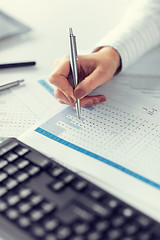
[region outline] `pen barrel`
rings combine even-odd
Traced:
[[[16,83],[12,84],[8,84],[0,86],[0,91],[7,90],[8,89],[19,85],[19,83]]]
[[[78,58],[76,44],[76,40],[74,35],[72,34],[70,34],[70,60],[71,68],[73,77],[74,89],[78,84],[78,69],[77,62]]]
[[[33,61],[31,62],[22,62],[12,63],[0,64],[0,69],[15,68],[19,67],[23,67],[32,66],[36,64],[37,63]]]
[[[79,119],[81,115],[80,101],[80,99],[76,99],[75,108],[76,106],[76,112]]]
[[[70,61],[71,67],[73,78],[73,85],[74,83],[73,89],[74,87],[75,89],[78,84],[79,83],[78,78],[78,67],[77,63],[78,57],[76,43],[76,38],[73,34],[73,32],[71,28],[69,29],[70,33]],[[78,118],[80,118],[81,114],[80,101],[80,99],[76,99],[76,101],[75,105]]]
[[[18,80],[10,83],[4,84],[0,86],[0,91],[6,90],[13,87],[17,86],[21,83],[25,81],[22,79],[23,80]]]

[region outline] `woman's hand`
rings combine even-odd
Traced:
[[[68,56],[56,60],[54,70],[50,76],[49,80],[54,86],[55,91],[55,95],[58,99],[60,103],[62,103],[74,106],[75,104],[76,98],[81,99],[81,105],[82,107],[86,106],[90,106],[106,101],[106,97],[104,95],[88,96],[87,95],[99,86],[110,80],[116,72],[120,65],[120,57],[117,51],[110,47],[102,47],[101,49],[91,54],[78,57],[78,69],[79,83],[73,91],[72,82],[73,81],[70,66],[70,60]]]

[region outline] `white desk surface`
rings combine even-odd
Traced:
[[[36,68],[28,68],[4,70],[0,70],[0,79],[8,77],[12,78],[13,76],[20,75],[24,78],[29,78],[30,76],[38,78],[44,76],[48,76],[51,72],[53,68],[53,64],[55,59],[69,53],[68,40],[68,28],[72,27],[77,37],[78,49],[79,53],[84,51],[88,53],[93,49],[95,44],[111,29],[118,24],[119,20],[122,18],[127,7],[133,0],[111,0],[113,1],[105,0],[96,1],[88,0],[75,1],[73,0],[41,0],[43,1],[35,0],[16,0],[12,1],[8,0],[1,0],[0,4],[0,8],[30,26],[34,30],[23,40],[17,40],[11,41],[7,44],[0,44],[0,63],[16,61],[35,60],[37,64]],[[157,63],[160,59],[160,54],[157,54],[157,49],[147,55],[139,62],[128,69],[128,72],[145,73],[160,75],[160,72]],[[158,53],[160,53],[160,48],[158,48]],[[152,63],[152,69],[150,66]]]
[[[28,61],[36,61],[37,63],[36,67],[30,67],[13,69],[0,70],[0,82],[5,82],[21,79],[25,79],[25,83],[29,84],[44,77],[47,79],[53,69],[53,65],[56,58],[61,57],[69,53],[68,27],[73,27],[74,32],[77,36],[78,50],[79,53],[85,52],[88,53],[92,51],[95,45],[106,33],[110,29],[118,23],[119,19],[122,17],[127,6],[131,0],[122,0],[120,5],[119,0],[113,0],[112,2],[104,0],[94,2],[90,0],[87,1],[83,0],[79,1],[69,0],[43,0],[41,1],[37,0],[31,1],[33,0],[0,0],[0,9],[24,23],[32,28],[31,33],[27,34],[25,39],[15,39],[4,43],[0,43],[0,63]],[[5,137],[1,131],[1,136]]]
[[[119,20],[122,18],[127,7],[133,0],[111,0],[113,1],[105,0],[94,1],[92,0],[82,0],[78,1],[72,0],[15,0],[0,0],[0,8],[31,27],[34,30],[23,40],[15,40],[4,45],[0,44],[0,63],[10,62],[27,61],[34,60],[38,63],[36,67],[2,70],[0,72],[0,80],[16,78],[17,76],[28,80],[31,78],[39,79],[50,74],[53,68],[53,64],[55,59],[69,53],[68,52],[68,28],[73,27],[74,32],[77,37],[78,49],[79,52],[91,52],[97,42],[111,29],[118,24]],[[128,69],[127,72],[132,73],[140,73],[144,74],[160,75],[160,69],[158,65],[160,61],[160,47],[146,55],[140,60]]]

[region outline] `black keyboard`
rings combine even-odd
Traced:
[[[54,240],[160,240],[160,224],[154,220],[114,196],[98,187],[87,180],[37,151],[14,138],[7,140],[0,145],[0,236],[7,240],[29,240],[33,239]]]

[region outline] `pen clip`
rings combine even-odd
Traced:
[[[76,37],[73,35],[74,46],[76,58],[78,61],[78,57],[76,43]]]
[[[69,28],[70,39],[72,39],[71,42],[73,43],[72,46],[74,49],[74,51],[75,55],[77,61],[78,59],[77,48],[76,41],[76,37],[73,33],[73,32],[72,28]]]

